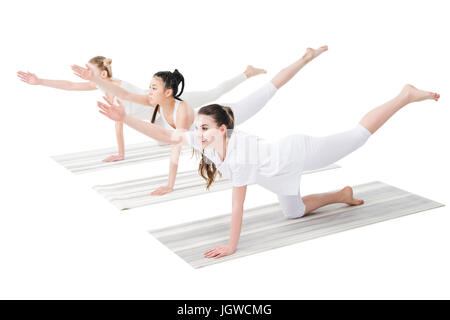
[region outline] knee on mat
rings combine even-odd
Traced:
[[[304,204],[302,203],[300,207],[287,209],[283,210],[283,212],[286,218],[289,219],[295,219],[300,218],[305,215],[306,208]]]

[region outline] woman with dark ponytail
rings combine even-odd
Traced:
[[[244,81],[249,78],[266,72],[265,70],[256,68],[249,65],[243,73],[222,83],[218,86],[208,91],[184,92],[185,81],[183,76],[176,68],[173,72],[169,71],[162,71],[155,73],[151,81],[148,93],[144,94],[137,94],[113,85],[94,75],[88,64],[86,69],[79,66],[71,66],[77,76],[93,82],[111,95],[116,96],[117,98],[154,108],[151,115],[148,119],[151,123],[157,124],[169,130],[182,129],[188,130],[192,125],[194,120],[194,109],[218,99],[222,95],[228,92]],[[172,191],[175,183],[178,166],[179,157],[181,152],[181,146],[172,147],[169,171],[168,183],[154,190],[150,195],[162,195]]]
[[[126,114],[122,106],[99,104],[100,112],[115,121],[121,121],[144,134],[167,143],[188,145],[202,152],[203,156],[199,169],[200,173],[207,181],[207,188],[214,181],[217,171],[232,182],[232,214],[229,240],[227,244],[216,246],[203,254],[207,258],[219,258],[234,253],[237,248],[242,224],[243,209],[247,185],[256,183],[277,194],[283,214],[289,219],[299,218],[317,209],[330,204],[343,203],[353,206],[360,205],[365,201],[353,197],[353,189],[347,185],[339,191],[301,196],[299,182],[303,171],[319,169],[335,162],[363,146],[372,135],[398,111],[411,103],[426,100],[439,100],[440,94],[420,90],[408,84],[392,99],[366,113],[355,127],[333,135],[317,137],[300,134],[291,135],[274,142],[268,142],[263,139],[235,130],[236,114],[221,105],[211,105],[201,108],[198,112],[194,131],[172,132],[157,126],[143,122]],[[302,58],[278,74],[271,82],[274,87],[278,88],[288,81],[298,70],[323,52],[325,47],[314,50],[309,48]]]

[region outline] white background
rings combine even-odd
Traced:
[[[445,1],[204,1],[10,1],[0,9],[2,114],[1,131],[0,298],[74,298],[233,299],[398,298],[450,298],[449,209],[444,207],[356,229],[196,270],[192,268],[150,235],[148,230],[231,212],[231,192],[227,191],[121,212],[108,203],[90,187],[96,184],[120,181],[167,172],[169,162],[163,161],[75,176],[53,161],[49,156],[115,145],[114,124],[97,113],[95,102],[101,95],[97,92],[72,92],[29,86],[19,81],[15,74],[17,70],[32,71],[42,78],[77,80],[69,68],[72,63],[84,64],[91,56],[102,55],[112,58],[114,76],[145,88],[156,71],[179,69],[185,76],[188,90],[206,89],[243,71],[248,64],[266,68],[270,73],[248,81],[224,97],[222,101],[234,101],[265,82],[283,67],[300,57],[308,46],[329,45],[329,51],[306,67],[257,115],[242,126],[244,130],[270,139],[293,133],[326,135],[350,128],[369,110],[391,98],[407,83],[441,93],[441,100],[412,104],[399,112],[357,152],[338,162],[344,168],[302,177],[302,193],[323,192],[343,187],[378,180],[448,205],[450,201],[448,188],[449,92],[449,8]],[[256,186],[248,189],[247,208],[276,201],[276,196]],[[127,127],[125,134],[127,144],[148,140]],[[179,170],[195,169],[195,161],[186,158]]]

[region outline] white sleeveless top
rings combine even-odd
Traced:
[[[168,122],[164,116],[164,113],[160,105],[160,118],[161,120],[157,123],[163,126],[165,128],[169,130],[176,130],[176,128],[173,128]],[[179,104],[182,101],[178,100],[175,100],[175,103],[173,113],[173,121],[176,126],[176,117]],[[194,122],[189,129],[190,131],[194,130],[195,124],[194,126]],[[195,112],[194,116],[194,120],[195,118],[197,112]]]

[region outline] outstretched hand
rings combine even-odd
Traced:
[[[28,84],[33,85],[38,85],[39,83],[39,79],[35,74],[28,72],[18,71],[17,74],[20,80]]]
[[[72,65],[71,67],[75,75],[85,80],[89,81],[93,80],[94,76],[94,72],[92,68],[87,64],[86,63],[86,68],[84,68],[78,65]]]
[[[125,109],[124,108],[121,102],[117,98],[117,101],[118,105],[116,105],[108,98],[104,96],[103,98],[106,102],[107,104],[98,101],[97,104],[100,109],[99,112],[112,120],[121,122],[125,119],[126,115]]]

